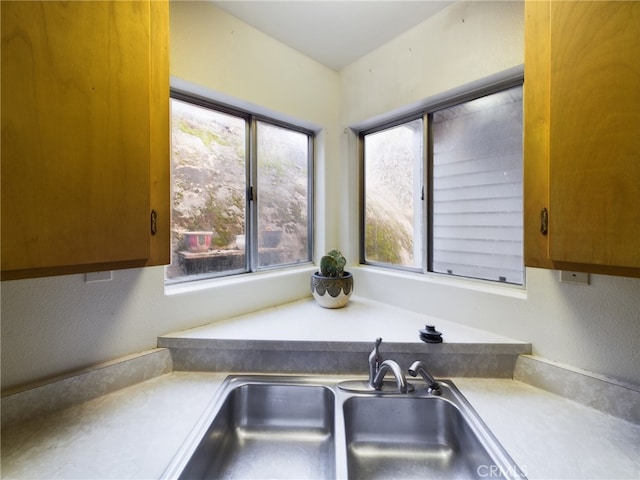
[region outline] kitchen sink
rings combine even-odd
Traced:
[[[228,392],[224,397],[222,403],[216,406],[211,421],[207,420],[205,431],[177,478],[184,479],[232,478],[243,479],[288,478],[294,479],[311,478],[335,478],[334,415],[335,403],[333,390],[324,386],[271,383],[244,383],[238,380],[228,383]]]
[[[452,382],[441,380],[442,394],[437,396],[427,392],[423,385],[416,384],[414,392],[401,394],[371,392],[359,393],[339,388],[339,382],[331,377],[256,376],[230,376],[224,382],[220,391],[165,472],[163,478],[191,479],[222,478],[248,479],[253,478],[401,479],[405,478],[442,479],[498,478],[523,479],[523,474]]]
[[[344,406],[348,470],[348,477],[352,479],[388,479],[403,478],[460,479],[480,478],[491,471],[495,471],[491,478],[505,478],[495,466],[495,462],[485,445],[485,441],[473,428],[459,408],[452,403],[440,397],[433,396],[429,398],[411,397],[400,398],[358,397],[347,399]]]

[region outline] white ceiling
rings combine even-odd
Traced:
[[[453,2],[436,0],[399,0],[347,1],[325,0],[270,1],[229,0],[225,1],[212,1],[215,5],[248,24],[334,70],[338,70],[380,46],[433,15]]]

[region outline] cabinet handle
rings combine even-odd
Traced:
[[[156,210],[152,210],[151,213],[151,235],[156,235],[157,231],[157,214]]]
[[[540,231],[542,235],[547,235],[548,233],[548,210],[544,207],[541,211],[540,226]]]

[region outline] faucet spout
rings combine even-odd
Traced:
[[[402,371],[402,370],[398,363],[392,360],[386,360],[381,363],[379,368],[375,375],[371,386],[377,390],[381,390],[382,388],[384,377],[390,370],[394,376],[400,393],[408,393],[408,388],[406,378]]]
[[[408,370],[409,374],[415,378],[419,373],[426,383],[428,393],[435,395],[441,395],[442,391],[440,385],[426,369],[424,365],[421,361],[417,361],[412,364]]]

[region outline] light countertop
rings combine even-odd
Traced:
[[[159,478],[216,393],[227,373],[217,372],[173,372],[134,385],[72,407],[55,414],[5,428],[2,432],[2,478],[92,479]],[[517,381],[508,379],[466,378],[452,379],[516,462],[531,479],[640,479],[640,426]]]
[[[483,354],[491,346],[521,353],[530,353],[530,343],[502,336],[449,321],[363,298],[354,295],[346,307],[339,309],[319,308],[313,299],[305,299],[188,330],[166,334],[159,337],[159,347],[179,347],[184,344],[192,346],[199,341],[209,342],[216,341],[218,345],[233,341],[234,347],[250,349],[254,342],[275,350],[292,343],[317,343],[322,350],[353,348],[360,350],[362,346],[369,350],[377,337],[382,337],[384,344],[392,344],[410,346],[424,350],[435,345],[426,344],[419,339],[419,330],[424,329],[427,324],[435,326],[442,334],[444,344],[434,344],[439,348],[460,348],[471,354],[475,345],[482,349]]]
[[[626,421],[557,395],[518,381],[501,379],[455,378],[454,382],[529,479],[556,479],[560,480],[597,479],[640,479],[640,425]]]
[[[531,353],[531,344],[371,300],[353,296],[346,308],[336,309],[319,308],[313,299],[305,299],[276,307],[187,330],[165,334],[158,338],[158,347],[170,348],[174,370],[188,371],[237,370],[277,373],[351,374],[360,372],[378,337],[383,339],[379,350],[383,356],[408,365],[418,358],[428,363],[431,373],[439,377],[464,376],[511,378],[518,355]],[[442,334],[443,342],[434,344],[421,341],[419,331],[432,324]]]
[[[226,374],[203,372],[196,373],[176,372],[160,376],[91,400],[48,416],[5,428],[2,432],[2,478],[27,479],[123,479],[127,478],[152,479],[160,476],[215,394]]]

